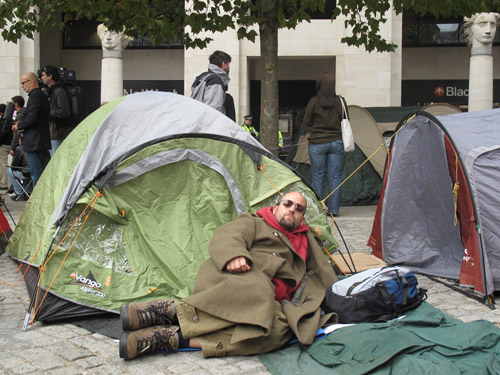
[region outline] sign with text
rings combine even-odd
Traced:
[[[123,95],[128,95],[139,92],[146,91],[160,91],[177,93],[183,95],[184,93],[184,80],[161,80],[157,81],[141,80],[124,80],[124,88]],[[78,80],[77,83],[83,90],[88,105],[91,112],[100,107],[100,100],[101,80]]]
[[[469,80],[402,80],[402,106],[415,105],[423,105],[431,103],[447,103],[455,105],[468,105],[469,85]],[[500,80],[497,79],[493,81],[493,98],[494,103],[500,103]]]

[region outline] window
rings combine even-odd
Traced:
[[[463,17],[455,18],[437,18],[432,15],[427,15],[423,16],[417,15],[411,11],[403,11],[403,47],[418,47],[441,46],[466,46],[464,32]],[[500,45],[500,35],[497,31],[493,44]]]
[[[73,20],[68,23],[63,32],[63,49],[98,49],[102,48],[100,39],[97,33],[97,27],[100,22],[93,20]],[[128,45],[127,49],[166,49],[164,48],[179,49],[184,47],[181,41],[165,42],[160,43],[154,46],[151,40],[146,36],[142,35],[138,35]]]

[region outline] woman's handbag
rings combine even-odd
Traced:
[[[353,135],[350,123],[347,114],[346,109],[344,104],[344,100],[341,96],[340,98],[342,106],[342,117],[341,124],[342,138],[345,152],[351,152],[355,150],[355,147]]]

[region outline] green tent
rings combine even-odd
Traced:
[[[103,312],[118,312],[122,303],[165,298],[181,299],[189,295],[194,284],[198,268],[208,257],[208,243],[215,230],[244,211],[253,212],[277,202],[279,192],[302,191],[308,202],[306,220],[313,231],[319,235],[330,254],[338,247],[333,237],[324,212],[311,189],[285,164],[271,154],[235,123],[208,106],[180,95],[155,92],[145,92],[117,99],[96,111],[81,123],[62,144],[45,170],[28,202],[7,249],[11,256],[26,265],[32,263],[27,279],[28,288],[34,290],[41,270],[40,284],[41,290],[32,302],[37,320],[48,321]],[[48,289],[47,296],[39,309],[40,302]]]

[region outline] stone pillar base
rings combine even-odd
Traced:
[[[101,106],[113,100],[123,96],[123,62],[121,58],[102,58],[101,83]]]
[[[470,61],[469,86],[469,104],[468,111],[474,111],[491,109],[493,105],[493,56],[484,54],[485,55],[475,55],[471,56]]]

